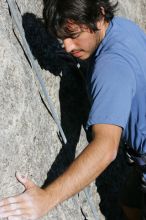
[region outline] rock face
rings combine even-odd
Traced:
[[[23,187],[15,180],[15,172],[18,171],[25,173],[40,186],[48,184],[56,178],[71,162],[74,158],[87,144],[86,137],[83,127],[84,127],[88,111],[88,105],[85,94],[85,86],[77,68],[71,63],[75,62],[71,58],[64,55],[61,50],[55,39],[54,39],[46,33],[41,17],[42,17],[43,1],[39,0],[32,1],[24,0],[16,0],[20,9],[26,38],[34,56],[37,60],[41,68],[42,76],[45,81],[48,93],[53,101],[55,110],[59,116],[62,126],[68,141],[66,145],[62,144],[58,136],[58,130],[56,125],[40,96],[38,82],[23,51],[20,43],[21,38],[15,27],[15,33],[14,35],[11,17],[9,13],[7,1],[1,0],[0,5],[0,76],[0,160],[0,173],[1,177],[0,188],[0,195],[3,197],[16,194],[23,191]],[[94,219],[91,209],[84,192],[58,206],[46,216],[41,219],[48,220],[61,220],[86,219],[90,220]],[[89,194],[92,202],[95,204],[100,220],[106,219],[109,220],[122,220],[122,215],[120,209],[116,206],[116,216],[110,211],[112,206],[108,204],[108,198],[105,198],[103,190],[107,190],[107,186],[112,187],[109,183],[115,177],[118,183],[119,181],[116,169],[123,169],[124,164],[120,165],[116,162],[103,175],[97,184],[101,190],[101,198],[106,205],[103,209],[104,217],[99,210],[99,206],[100,198],[93,183]],[[120,10],[118,13],[130,18],[140,24],[142,28],[146,29],[146,13],[145,15],[146,4],[145,0],[129,0],[124,2],[120,0]],[[115,186],[112,191],[113,199],[112,203],[117,202],[118,186]]]
[[[127,0],[125,1],[119,0],[119,14],[128,18],[134,21],[138,24],[145,30],[146,30],[146,12],[145,14],[146,6],[146,1],[144,0],[137,1],[135,0]]]

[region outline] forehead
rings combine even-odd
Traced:
[[[65,28],[72,32],[73,31],[80,30],[81,27],[82,26],[76,23],[74,22],[76,21],[71,20],[67,20],[65,26]]]
[[[73,20],[68,19],[65,24],[65,28],[69,31],[72,32],[76,32],[81,31],[89,28],[84,24],[79,24],[77,23]]]
[[[66,20],[62,26],[59,26],[61,27],[57,30],[57,34],[58,38],[63,39],[69,37],[73,37],[77,34],[86,30],[89,29],[86,25],[82,24],[79,24],[73,20],[69,19],[67,20]]]

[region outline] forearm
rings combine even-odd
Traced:
[[[48,200],[49,210],[55,206],[59,203],[69,198],[75,194],[80,191],[94,180],[95,180],[96,177],[100,175],[103,171],[111,162],[114,159],[113,156],[114,153],[109,153],[107,152],[111,152],[111,146],[110,146],[106,143],[104,144],[108,146],[103,146],[103,143],[92,141],[85,149],[74,161],[68,169],[63,174],[50,185],[45,189],[48,196]]]

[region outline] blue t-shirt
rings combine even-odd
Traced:
[[[92,60],[91,70],[88,77],[88,82],[89,93],[91,97],[91,109],[87,123],[87,127],[96,124],[111,124],[119,126],[123,128],[123,138],[136,150],[140,153],[146,153],[146,34],[135,24],[133,22],[123,18],[118,17],[114,17],[107,30],[104,38],[100,44]]]

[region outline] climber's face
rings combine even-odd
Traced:
[[[70,36],[62,39],[63,46],[67,53],[69,53],[73,56],[82,60],[88,59],[95,51],[104,37],[105,35],[106,30],[108,26],[108,23],[103,20],[102,20],[98,22],[97,23],[97,31],[93,31],[88,28],[87,26],[83,25],[78,25],[73,22],[68,22],[68,29],[70,29]]]

